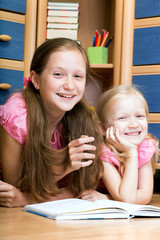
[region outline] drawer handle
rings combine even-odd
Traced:
[[[7,90],[11,88],[11,85],[6,83],[0,83],[0,89],[3,90]]]
[[[8,35],[3,34],[1,35],[0,36],[0,40],[3,41],[10,41],[12,38]]]

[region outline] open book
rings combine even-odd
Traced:
[[[98,200],[94,202],[89,201],[75,198],[70,198],[72,199],[67,199],[48,202],[28,205],[27,205],[22,209],[28,212],[36,214],[53,219],[58,220],[92,219],[110,219],[123,218],[144,217],[160,217],[160,208],[155,206],[147,205],[139,205],[127,203],[111,200]]]

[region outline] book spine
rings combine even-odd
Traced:
[[[69,16],[78,17],[79,11],[75,11],[65,10],[67,11],[57,10],[58,11],[54,10],[48,10],[48,16]]]
[[[69,39],[77,40],[77,30],[73,30],[72,28],[72,30],[68,29],[62,30],[64,29],[47,29],[47,39],[62,37],[71,38]]]
[[[68,17],[70,16],[63,17],[65,16],[60,17],[56,16],[58,17],[54,16],[48,16],[47,18],[47,22],[51,22],[52,24],[54,22],[61,23],[59,22],[64,23],[78,23],[78,18],[76,17]]]
[[[78,29],[78,24],[73,24],[63,23],[65,24],[59,23],[48,23],[47,26],[47,28],[64,29]]]
[[[69,7],[63,6],[65,7],[57,6],[53,7],[55,6],[47,6],[47,9],[54,10],[73,10],[71,11],[79,10],[79,8],[77,7]]]
[[[46,217],[52,219],[56,219],[54,217],[44,214],[34,211],[26,209],[23,208],[22,210],[27,212],[35,214],[41,216]]]
[[[74,2],[76,3],[72,2],[73,3],[65,2],[48,2],[48,5],[51,6],[70,6],[79,7],[80,3],[79,5],[79,2]]]

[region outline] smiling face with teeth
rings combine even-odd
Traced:
[[[107,120],[107,127],[113,126],[114,128],[118,128],[121,136],[130,142],[136,145],[139,145],[146,136],[147,134],[148,129],[147,116],[144,99],[140,96],[136,94],[132,94],[124,96],[121,98],[113,98],[110,103],[110,108]]]
[[[41,75],[36,75],[33,71],[33,75],[35,74],[34,86],[39,90],[41,98],[45,107],[46,113],[49,118],[53,117],[57,119],[61,119],[66,111],[70,111],[82,98],[84,93],[86,82],[86,62],[84,57],[81,52],[75,49],[71,50],[72,49],[66,50],[62,49],[52,53],[50,56],[47,64]]]

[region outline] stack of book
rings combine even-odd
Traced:
[[[78,24],[79,16],[79,3],[63,2],[48,2],[47,11],[48,12],[47,17],[47,39],[62,37],[71,38],[69,39],[77,40],[78,31],[79,23]]]

